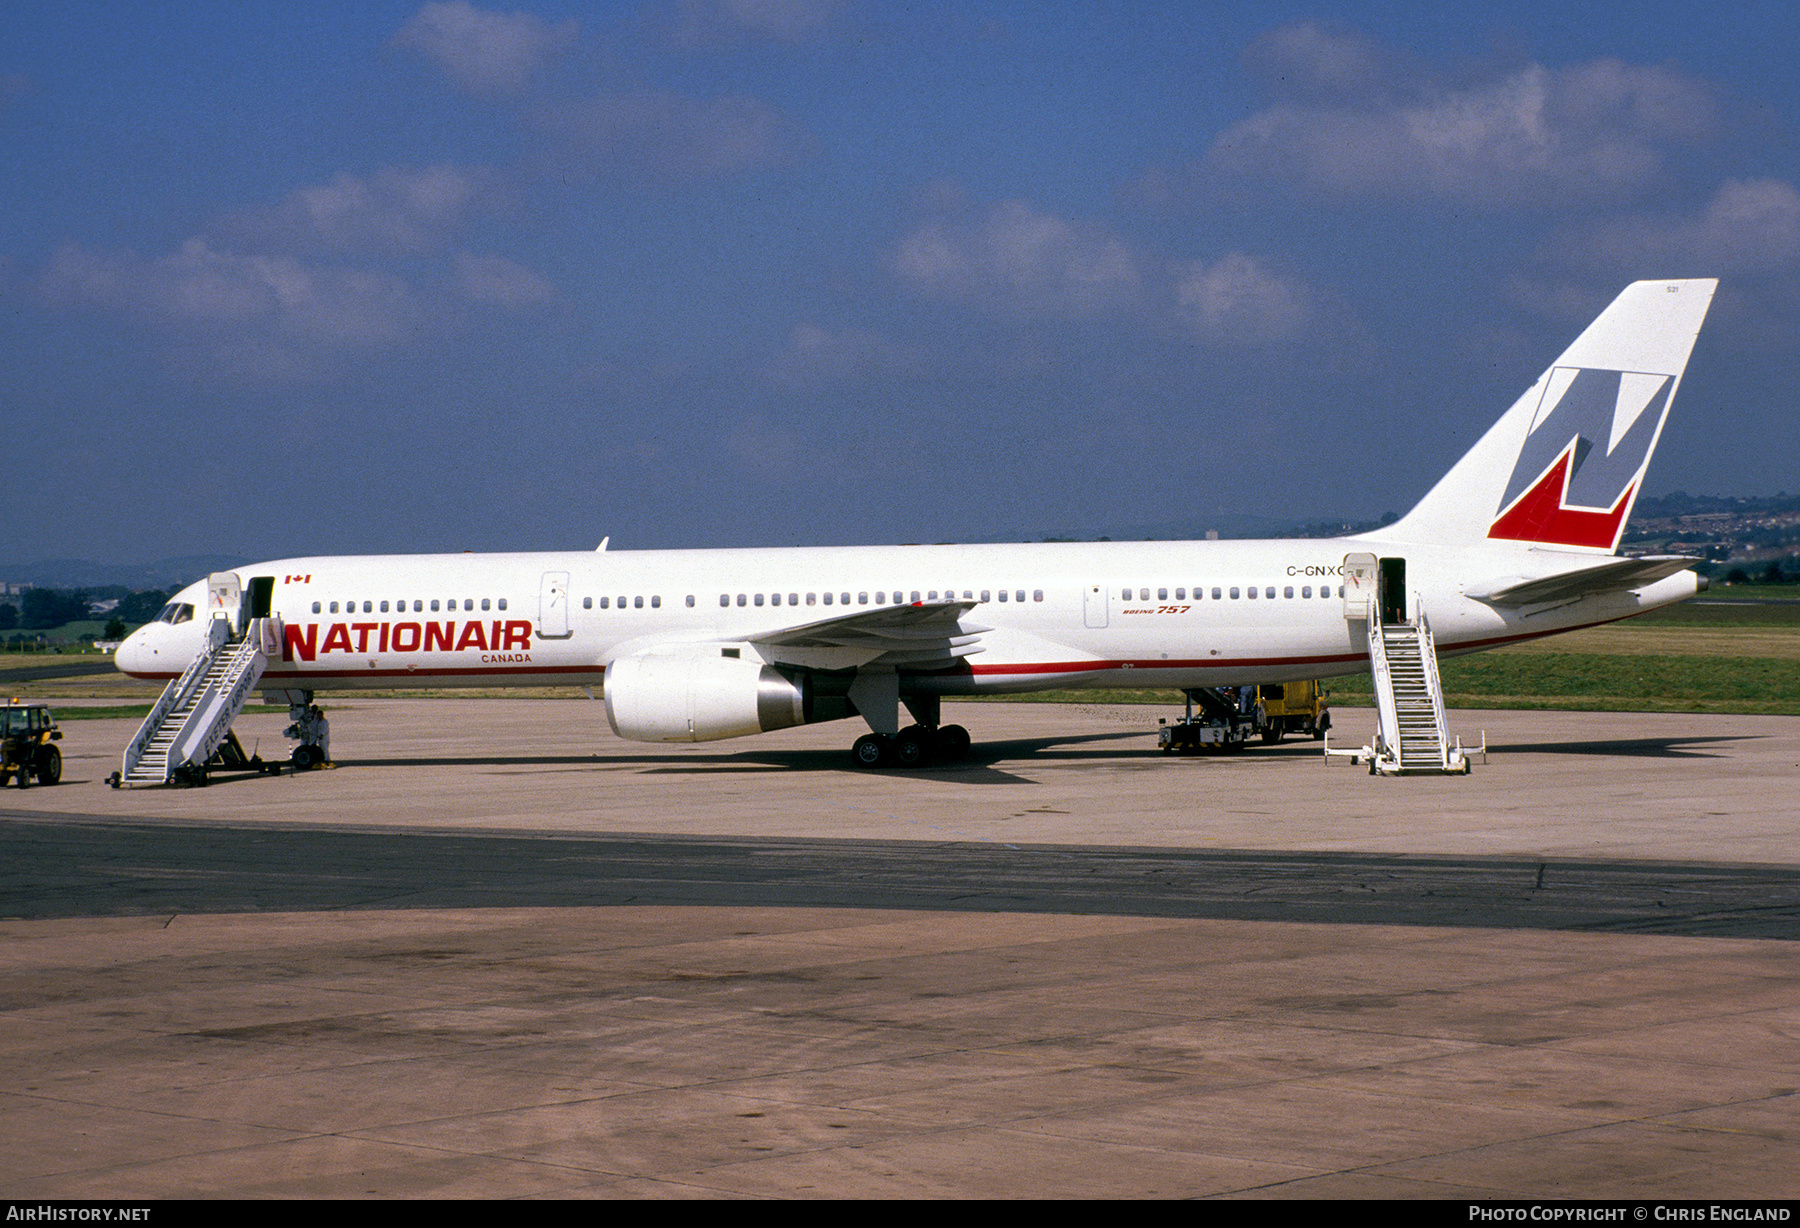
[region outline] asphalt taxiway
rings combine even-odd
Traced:
[[[1794,1197],[1800,1069],[1800,718],[1456,712],[1465,743],[1486,732],[1492,753],[1471,778],[1376,780],[1297,741],[1227,757],[1168,758],[1154,750],[1154,708],[1089,705],[959,705],[979,747],[968,762],[922,772],[860,773],[848,766],[846,723],[694,748],[621,744],[586,700],[350,700],[332,709],[335,771],[220,780],[204,790],[104,789],[128,722],[68,722],[64,785],[0,795],[0,1188],[10,1198],[244,1195],[685,1196],[862,1195]],[[279,715],[241,719],[245,744],[281,748]],[[1361,735],[1369,714],[1346,710],[1339,730]]]

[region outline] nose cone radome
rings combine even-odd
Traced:
[[[151,623],[130,634],[115,651],[115,665],[123,673],[133,676],[141,676],[154,670],[157,657],[150,643],[157,628],[165,625],[158,623]]]

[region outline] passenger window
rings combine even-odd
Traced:
[[[833,594],[829,592],[823,593],[823,604],[830,607],[834,602]]]
[[[850,593],[846,592],[840,593],[840,604],[846,605],[850,604]]]
[[[481,610],[485,612],[490,611],[490,599],[484,598],[481,601]]]
[[[1132,599],[1132,591],[1130,588],[1126,588],[1121,591],[1121,599],[1128,601]]]
[[[497,606],[499,610],[504,611],[508,609],[507,599],[503,597],[498,599]]]
[[[1247,595],[1248,599],[1256,599],[1258,596],[1258,589],[1254,586],[1249,586],[1247,589]]]
[[[1033,595],[1033,601],[1041,603],[1044,599],[1042,590],[1034,590]]]
[[[1230,588],[1229,593],[1230,598],[1234,600],[1239,598],[1240,594],[1239,588],[1234,586]]]
[[[981,590],[980,597],[980,602],[988,602],[990,599],[990,590]]]
[[[910,601],[917,604],[920,600],[920,593],[917,591],[913,591],[910,596]]]
[[[591,610],[593,607],[593,598],[590,596],[583,598],[583,610]]]
[[[1175,590],[1175,596],[1176,600],[1185,600],[1185,588],[1181,587],[1177,587]]]
[[[610,598],[608,597],[604,596],[600,598],[600,608],[605,610],[610,608]]]
[[[473,599],[463,599],[463,608],[465,612],[473,611],[474,607],[474,603]]]
[[[639,609],[643,608],[643,597],[640,595],[633,598],[633,607]]]
[[[868,592],[862,592],[858,594],[858,604],[864,605],[868,604]]]
[[[660,595],[653,595],[651,598],[651,608],[660,608]]]
[[[1157,599],[1160,601],[1164,601],[1168,600],[1168,590],[1165,588],[1159,588],[1157,591]]]
[[[1264,589],[1264,594],[1267,599],[1274,599],[1276,595],[1276,590],[1272,585]]]
[[[875,594],[875,601],[877,605],[885,604],[887,599],[887,595],[885,591],[877,591]]]
[[[1303,586],[1301,590],[1301,595],[1303,599],[1310,599],[1313,595],[1312,586]]]
[[[318,601],[313,602],[311,607],[312,613],[317,614],[322,613],[322,603]]]
[[[762,607],[764,604],[764,595],[759,592],[753,596],[753,605],[756,607]]]
[[[1284,598],[1290,599],[1294,597],[1294,590],[1292,586],[1287,586],[1284,590],[1283,594]]]
[[[363,600],[362,607],[364,613],[373,613],[373,602],[370,600]]]
[[[386,599],[380,602],[380,612],[385,613],[389,613],[389,603]]]
[[[797,593],[788,593],[788,602],[789,606],[797,606],[799,603],[799,597]]]
[[[1216,586],[1211,589],[1211,600],[1217,600],[1221,599],[1221,589]],[[1235,590],[1232,595],[1236,597]]]
[[[1007,590],[998,590],[998,600],[1003,603],[1007,602],[1009,598],[1009,594]],[[1128,597],[1129,595],[1129,590],[1125,590]]]
[[[696,599],[694,595],[690,594],[685,597],[685,603],[688,608],[693,608],[696,603]]]
[[[747,603],[747,598],[746,594],[740,593],[736,597],[736,603],[738,607],[744,607]]]
[[[816,594],[813,592],[808,592],[806,596],[806,605],[811,606],[816,605]]]

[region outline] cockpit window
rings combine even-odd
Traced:
[[[193,604],[171,602],[163,608],[154,621],[177,624],[189,621],[193,618],[195,608]]]

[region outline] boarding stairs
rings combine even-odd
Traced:
[[[1449,772],[1452,749],[1448,734],[1434,644],[1427,618],[1421,613],[1416,620],[1388,625],[1377,619],[1371,620],[1369,649],[1378,708],[1377,769],[1394,773]]]
[[[231,727],[266,668],[270,657],[279,652],[280,629],[276,618],[251,619],[242,636],[233,633],[231,619],[216,616],[209,624],[206,646],[179,679],[169,684],[125,751],[118,781],[129,786],[163,784],[204,775],[206,764],[229,738]]]
[[[1367,761],[1371,774],[1468,774],[1472,764],[1460,741],[1449,735],[1434,641],[1427,616],[1421,611],[1414,620],[1386,624],[1378,617],[1368,619],[1368,644],[1377,710],[1377,731],[1374,744],[1352,751],[1326,749],[1327,755],[1349,755],[1353,763]],[[1485,734],[1480,751],[1486,751]]]

